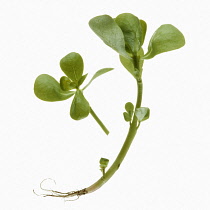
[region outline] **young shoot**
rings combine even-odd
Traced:
[[[125,111],[122,110],[122,114],[126,122],[129,122],[128,127],[128,132],[123,145],[116,158],[108,169],[109,160],[106,158],[101,158],[99,162],[102,175],[97,181],[84,189],[67,192],[62,192],[41,188],[41,189],[47,192],[43,196],[61,197],[66,198],[75,196],[78,197],[95,191],[104,185],[115,173],[121,165],[136,135],[141,123],[149,118],[150,114],[150,109],[146,107],[141,106],[143,90],[142,74],[143,70],[143,64],[145,60],[149,60],[162,53],[178,49],[185,45],[185,39],[182,33],[177,28],[170,24],[163,24],[155,31],[150,40],[145,54],[143,47],[147,29],[147,25],[145,21],[140,19],[134,15],[129,13],[123,13],[114,18],[108,15],[103,15],[92,18],[89,22],[89,25],[93,32],[108,46],[118,53],[120,61],[125,68],[132,76],[137,88],[137,94],[136,101],[132,103],[128,101],[125,105]],[[61,77],[59,82],[51,76],[47,74],[42,74],[36,78],[34,86],[34,93],[39,99],[52,102],[57,101],[62,101],[73,97],[70,108],[69,115],[74,120],[81,120],[85,118],[90,114],[95,120],[104,132],[108,134],[108,130],[93,110],[93,108],[90,103],[84,95],[85,89],[98,77],[114,69],[112,68],[104,68],[96,72],[90,81],[85,86],[81,87],[86,80],[87,74],[84,74],[84,66],[82,56],[75,52],[71,52],[60,60],[60,67],[65,75]]]

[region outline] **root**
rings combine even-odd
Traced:
[[[50,189],[47,189],[42,187],[43,183],[47,180],[52,180],[55,184],[57,183],[53,180],[49,178],[48,179],[44,179],[40,184],[40,189],[45,192],[49,192],[47,193],[41,194],[37,194],[33,189],[33,191],[37,196],[48,197],[56,197],[65,198],[74,197],[76,196],[77,198],[73,200],[64,200],[67,201],[73,201],[79,199],[80,196],[83,195],[87,194],[88,193],[86,189],[87,188],[85,188],[81,190],[72,191],[68,192],[62,192]]]

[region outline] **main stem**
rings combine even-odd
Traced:
[[[119,168],[126,155],[135,136],[137,132],[137,125],[138,121],[135,115],[134,114],[132,122],[129,129],[127,136],[123,145],[116,159],[112,165],[106,173],[97,181],[93,184],[87,188],[85,189],[86,193],[90,193],[95,191],[98,189],[108,181],[114,174]],[[143,88],[142,84],[142,80],[138,80],[140,81],[137,81],[137,99],[135,109],[141,107],[142,95]]]

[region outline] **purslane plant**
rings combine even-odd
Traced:
[[[125,121],[129,123],[129,129],[123,145],[117,157],[107,171],[106,169],[110,160],[103,158],[100,159],[100,169],[102,172],[102,176],[93,184],[81,190],[67,192],[65,193],[53,190],[43,189],[50,193],[43,194],[43,196],[62,197],[66,198],[67,197],[79,196],[93,192],[97,190],[107,182],[119,168],[128,151],[133,140],[142,121],[148,119],[150,114],[150,109],[146,107],[141,107],[143,86],[142,77],[143,65],[144,61],[152,58],[159,54],[180,48],[185,45],[185,39],[182,33],[177,28],[170,24],[161,25],[154,33],[149,42],[148,48],[146,53],[144,53],[142,46],[143,45],[147,29],[147,25],[145,21],[140,19],[132,14],[128,13],[123,13],[114,18],[113,18],[108,15],[103,15],[92,18],[89,22],[89,26],[102,41],[118,53],[122,64],[134,78],[137,86],[137,98],[135,104],[128,102],[125,105],[125,111],[123,114]],[[87,74],[83,74],[83,59],[78,53],[72,52],[61,59],[60,64],[61,69],[65,74],[66,76],[61,77],[59,82],[49,75],[45,74],[39,75],[35,81],[34,88],[35,95],[40,99],[46,101],[62,101],[74,96],[70,110],[70,115],[73,120],[80,120],[91,114],[106,134],[109,134],[108,130],[93,110],[83,93],[93,80],[99,76],[114,69],[112,68],[105,68],[98,71],[95,74],[88,84],[82,88],[81,87],[87,76]]]

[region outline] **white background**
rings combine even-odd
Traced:
[[[210,209],[210,103],[210,65],[209,48],[210,44],[209,15],[210,7],[207,0],[160,0],[156,1],[124,0],[89,1],[71,0],[39,0],[35,1],[29,0],[2,0],[0,10],[0,88],[1,92],[0,111],[1,128],[0,133],[0,189],[1,209],[12,210],[60,210],[64,209],[79,210],[206,210]],[[142,124],[138,134],[125,160],[118,171],[106,185],[96,192],[82,197],[74,202],[65,202],[61,199],[39,197],[32,193],[33,188],[40,193],[39,184],[44,178],[51,178],[56,180],[56,186],[51,182],[46,183],[49,188],[66,191],[81,189],[90,185],[100,177],[99,165],[98,161],[102,157],[109,158],[112,164],[124,140],[127,131],[128,125],[123,119],[124,104],[129,101],[135,102],[136,88],[134,80],[122,66],[119,61],[117,53],[103,43],[91,30],[88,25],[88,21],[94,16],[108,14],[114,17],[123,12],[131,12],[148,23],[147,37],[144,46],[146,51],[148,42],[154,31],[162,24],[171,23],[182,31],[186,39],[186,46],[176,51],[165,53],[145,62],[143,77],[144,86],[143,105],[151,109],[151,118]],[[102,132],[91,116],[79,122],[73,121],[69,116],[69,110],[71,99],[63,102],[50,103],[44,102],[36,98],[33,92],[33,84],[35,79],[39,74],[46,73],[51,75],[58,80],[63,74],[59,67],[59,60],[70,52],[77,52],[82,55],[85,63],[85,72],[89,74],[88,81],[97,69],[114,66],[115,70],[95,80],[89,88],[85,91],[85,95],[96,112],[111,131],[108,137]]]

